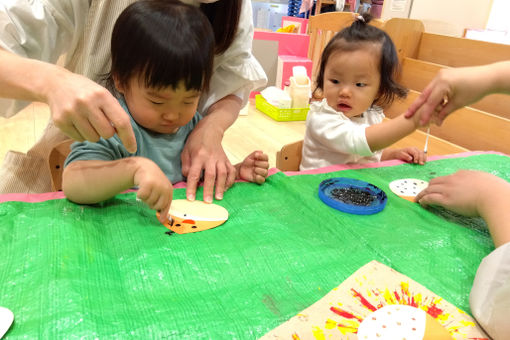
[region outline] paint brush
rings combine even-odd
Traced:
[[[428,126],[427,131],[426,139],[424,149],[424,153],[427,154],[428,147],[428,143],[430,132],[430,126]]]

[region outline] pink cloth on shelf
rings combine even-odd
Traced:
[[[312,0],[302,0],[301,5],[299,12],[300,14],[303,13],[308,12],[313,6],[314,1]]]

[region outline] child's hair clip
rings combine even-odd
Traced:
[[[356,15],[356,20],[357,20],[361,21],[365,23],[365,19],[362,15],[358,15],[357,17]]]

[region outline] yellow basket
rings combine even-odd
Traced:
[[[262,95],[259,94],[255,96],[255,100],[256,108],[270,117],[277,121],[299,121],[306,120],[309,108],[300,108],[284,109],[280,109],[274,106],[267,102]]]

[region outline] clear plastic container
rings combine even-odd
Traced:
[[[310,95],[311,91],[311,80],[307,77],[301,78],[297,78],[293,75],[290,79],[290,85],[289,89],[290,95],[292,99],[292,108],[305,108],[309,106]]]

